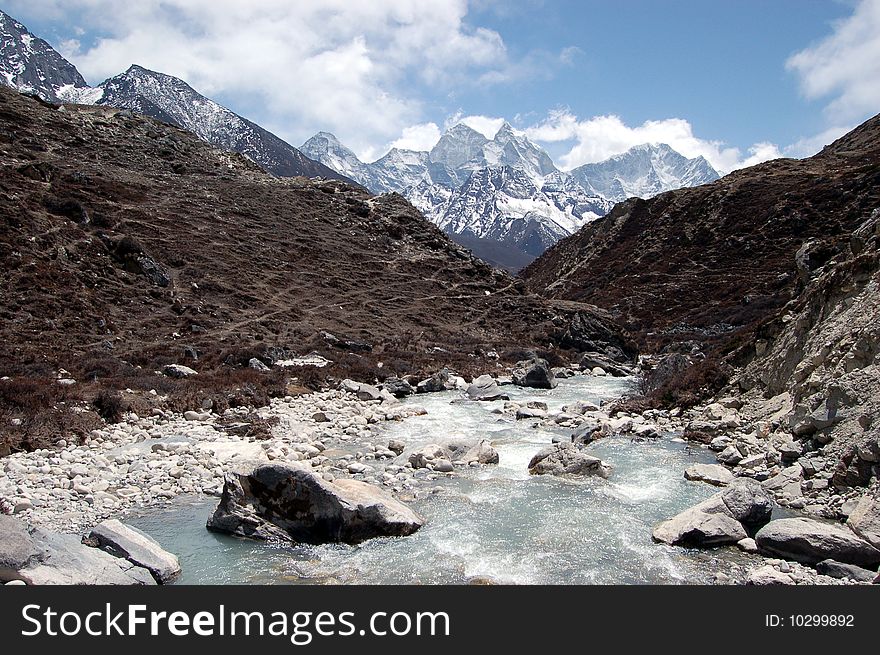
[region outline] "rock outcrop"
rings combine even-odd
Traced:
[[[538,452],[530,461],[528,465],[529,473],[533,475],[578,476],[598,476],[606,479],[611,473],[612,467],[601,460],[584,452],[573,444],[566,442],[559,442],[545,448]]]
[[[880,562],[880,551],[867,542],[861,539],[846,526],[801,517],[774,520],[759,530],[755,537],[759,550],[770,555],[778,556],[808,564],[815,564],[829,558],[847,564],[876,567]]]
[[[545,389],[550,389],[555,388],[558,384],[552,371],[547,361],[539,358],[534,358],[530,360],[524,360],[517,363],[513,370],[513,383],[518,386]]]
[[[262,464],[255,466],[243,465],[228,473],[219,505],[207,524],[208,529],[260,540],[278,539],[312,544],[332,542],[357,543],[376,537],[406,536],[416,532],[425,521],[410,508],[386,494],[379,487],[355,480],[340,479],[330,483],[308,469],[282,464]]]
[[[155,581],[149,570],[127,560],[81,543],[80,538],[73,535],[60,534],[37,528],[29,527],[20,519],[0,515],[0,582],[21,581],[30,585],[155,585]]]
[[[747,538],[750,532],[770,520],[773,504],[770,498],[756,481],[746,478],[736,480],[727,489],[688,509],[669,520],[661,523],[654,528],[652,535],[655,541],[673,545],[692,547],[709,547],[735,544]]]
[[[171,581],[180,574],[181,570],[178,558],[164,549],[153,539],[144,533],[115,519],[109,519],[94,527],[82,541],[87,545],[101,549],[116,557],[125,559],[135,565],[148,570],[160,585]]]

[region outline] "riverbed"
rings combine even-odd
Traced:
[[[591,444],[588,450],[614,467],[610,479],[590,478],[575,480],[529,475],[527,465],[532,456],[555,438],[568,438],[571,431],[530,419],[517,421],[510,413],[500,413],[504,402],[461,402],[460,391],[415,396],[404,402],[426,408],[426,415],[384,425],[380,441],[397,438],[410,446],[454,440],[488,438],[499,453],[499,465],[478,468],[458,467],[454,473],[424,480],[409,503],[428,520],[419,532],[406,538],[372,540],[360,545],[292,546],[252,542],[209,533],[204,525],[217,503],[216,499],[179,497],[171,507],[144,510],[127,518],[130,523],[144,530],[181,558],[183,573],[178,582],[193,584],[352,584],[452,584],[475,583],[528,584],[655,584],[710,583],[718,567],[715,555],[656,545],[650,538],[652,526],[711,495],[716,488],[683,479],[683,470],[692,463],[715,461],[708,451],[687,445],[672,434],[639,442],[628,437],[609,437]],[[574,401],[607,402],[625,393],[634,380],[605,377],[580,376],[562,381],[554,391],[503,387],[514,402],[543,401],[553,412]]]

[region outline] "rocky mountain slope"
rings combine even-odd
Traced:
[[[876,518],[880,504],[880,329],[880,116],[876,116],[809,159],[770,162],[732,174],[712,184],[619,204],[610,214],[558,244],[522,273],[531,287],[553,298],[595,302],[616,314],[656,356],[644,387],[654,401],[691,404],[714,397],[714,401],[678,410],[685,438],[710,444],[728,477],[757,479],[778,504],[831,519],[844,520],[861,538],[879,540]]]
[[[657,350],[669,343],[695,339],[704,343],[749,337],[755,327],[772,316],[799,293],[802,283],[798,268],[798,253],[805,244],[848,239],[877,206],[880,198],[880,153],[870,135],[880,136],[880,119],[875,118],[817,155],[805,160],[781,159],[732,173],[711,184],[664,193],[649,200],[632,199],[617,205],[611,213],[553,247],[522,273],[530,288],[548,297],[594,303],[611,311],[650,348]],[[833,257],[830,249],[818,246],[808,257],[817,266]]]
[[[338,182],[271,177],[244,157],[210,147],[191,133],[124,110],[99,106],[50,106],[2,87],[0,99],[0,259],[5,273],[0,289],[0,325],[7,355],[0,364],[0,376],[11,376],[13,385],[27,382],[79,395],[85,385],[54,385],[59,377],[144,390],[169,388],[170,380],[154,373],[169,364],[184,364],[200,373],[186,385],[259,385],[263,374],[247,368],[251,358],[267,364],[316,351],[331,361],[324,374],[370,379],[456,367],[461,372],[495,369],[498,355],[559,343],[572,348],[571,319],[580,316],[576,333],[600,341],[619,332],[587,306],[558,306],[522,292],[521,285],[453,243],[399,195],[372,196],[365,190]],[[0,401],[24,396],[0,385]]]
[[[107,80],[100,85],[101,96],[96,100],[98,104],[130,109],[189,130],[210,144],[222,149],[243,154],[273,174],[285,177],[302,176],[335,179],[348,179],[336,171],[313,160],[275,135],[200,94],[180,79],[133,65],[124,73]]]
[[[126,72],[107,80],[95,88],[90,87],[75,68],[45,41],[34,36],[23,25],[0,11],[0,81],[20,91],[34,94],[50,102],[67,102],[85,104],[99,104],[129,109],[188,130],[216,147],[246,155],[271,173],[284,177],[303,176],[350,180],[333,169],[310,159],[275,135],[200,94],[180,79],[133,65]]]

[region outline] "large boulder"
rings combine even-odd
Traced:
[[[880,563],[880,550],[860,538],[851,530],[845,526],[807,518],[800,517],[773,520],[755,534],[755,539],[761,552],[807,564],[814,564],[829,559],[848,564],[873,567]]]
[[[404,398],[414,394],[415,390],[409,382],[403,379],[396,377],[392,377],[386,379],[383,383],[383,388],[393,395],[396,398]]]
[[[388,495],[378,487],[360,481],[343,479],[330,483],[310,470],[286,464],[271,463],[243,466],[226,474],[223,492],[219,505],[207,524],[208,529],[256,539],[277,539],[314,544],[332,542],[357,543],[376,537],[403,536],[412,534],[424,524],[424,520],[410,508]]]
[[[871,583],[877,575],[876,572],[853,565],[839,562],[830,560],[824,560],[816,564],[816,570],[819,574],[840,579],[847,579],[865,583]]]
[[[672,518],[657,525],[652,532],[653,540],[667,544],[688,547],[708,547],[735,544],[749,536],[741,523],[734,518],[722,499],[720,493],[716,495],[699,504],[684,511]]]
[[[771,499],[757,481],[747,478],[736,478],[727,489],[657,525],[652,534],[655,541],[689,547],[709,547],[734,544],[748,537],[749,532],[770,520],[773,504]]]
[[[423,380],[418,383],[416,389],[416,393],[430,393],[441,392],[449,390],[450,375],[448,370],[444,369],[434,374],[429,378]]]
[[[153,539],[139,530],[114,519],[105,521],[94,527],[83,541],[86,545],[100,548],[114,556],[125,559],[134,564],[148,570],[159,584],[167,583],[179,575],[181,570],[178,558],[164,549]]]
[[[20,579],[16,573],[20,570],[35,565],[45,560],[48,555],[46,548],[35,540],[24,521],[0,513],[0,581],[4,582],[16,579]]]
[[[528,360],[524,360],[517,363],[512,373],[514,385],[524,387],[544,389],[554,389],[558,384],[550,367],[546,360],[538,358]]]
[[[472,441],[450,442],[444,445],[443,449],[447,458],[455,462],[487,464],[497,464],[499,460],[498,453],[491,444],[489,440],[483,439],[475,443]]]
[[[32,531],[33,538],[47,553],[45,559],[34,563],[18,571],[15,578],[32,585],[152,585],[157,584],[149,571],[124,559],[116,557],[101,550],[82,544],[80,538],[74,535],[56,534],[37,529]]]
[[[467,387],[466,394],[470,400],[483,401],[510,400],[508,395],[502,393],[494,378],[488,375],[483,375],[473,380],[474,381]]]
[[[876,548],[880,549],[880,500],[874,498],[866,495],[861,498],[855,508],[850,514],[847,521],[847,525],[853,530],[853,532]]]
[[[721,495],[722,499],[732,516],[750,530],[756,529],[770,521],[774,504],[772,499],[759,482],[750,478],[737,478]]]
[[[715,464],[705,464],[697,463],[686,468],[684,472],[684,477],[689,480],[705,482],[712,485],[721,487],[726,486],[733,481],[734,477],[731,471],[723,466]]]
[[[567,442],[558,442],[547,447],[538,452],[531,460],[528,465],[529,473],[533,475],[578,476],[598,476],[606,479],[611,473],[612,467],[598,458],[588,455],[572,444]]]
[[[170,378],[181,379],[192,376],[197,375],[197,371],[187,366],[176,364],[168,364],[163,369],[163,374]]]

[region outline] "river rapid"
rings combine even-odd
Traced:
[[[411,505],[428,520],[418,533],[405,538],[372,540],[357,546],[340,545],[300,546],[258,543],[210,533],[203,527],[217,500],[179,498],[171,507],[144,510],[127,518],[181,558],[183,573],[178,582],[193,584],[247,583],[436,584],[487,583],[516,584],[675,584],[710,583],[720,563],[712,553],[699,553],[654,544],[650,536],[652,526],[716,492],[715,488],[683,479],[683,469],[691,463],[715,461],[709,452],[689,446],[672,435],[637,442],[628,437],[607,437],[589,446],[589,451],[615,467],[610,478],[563,479],[547,476],[530,476],[526,466],[533,455],[555,438],[566,438],[571,432],[553,427],[534,427],[535,420],[516,420],[508,414],[495,413],[504,403],[451,402],[461,398],[459,391],[416,396],[405,402],[425,407],[427,414],[388,425],[384,437],[405,441],[409,447],[459,438],[489,438],[499,453],[499,465],[479,468],[457,468],[454,474],[421,481]],[[562,381],[554,391],[504,387],[515,402],[544,401],[552,411],[574,401],[608,402],[626,392],[633,380],[583,376]]]

